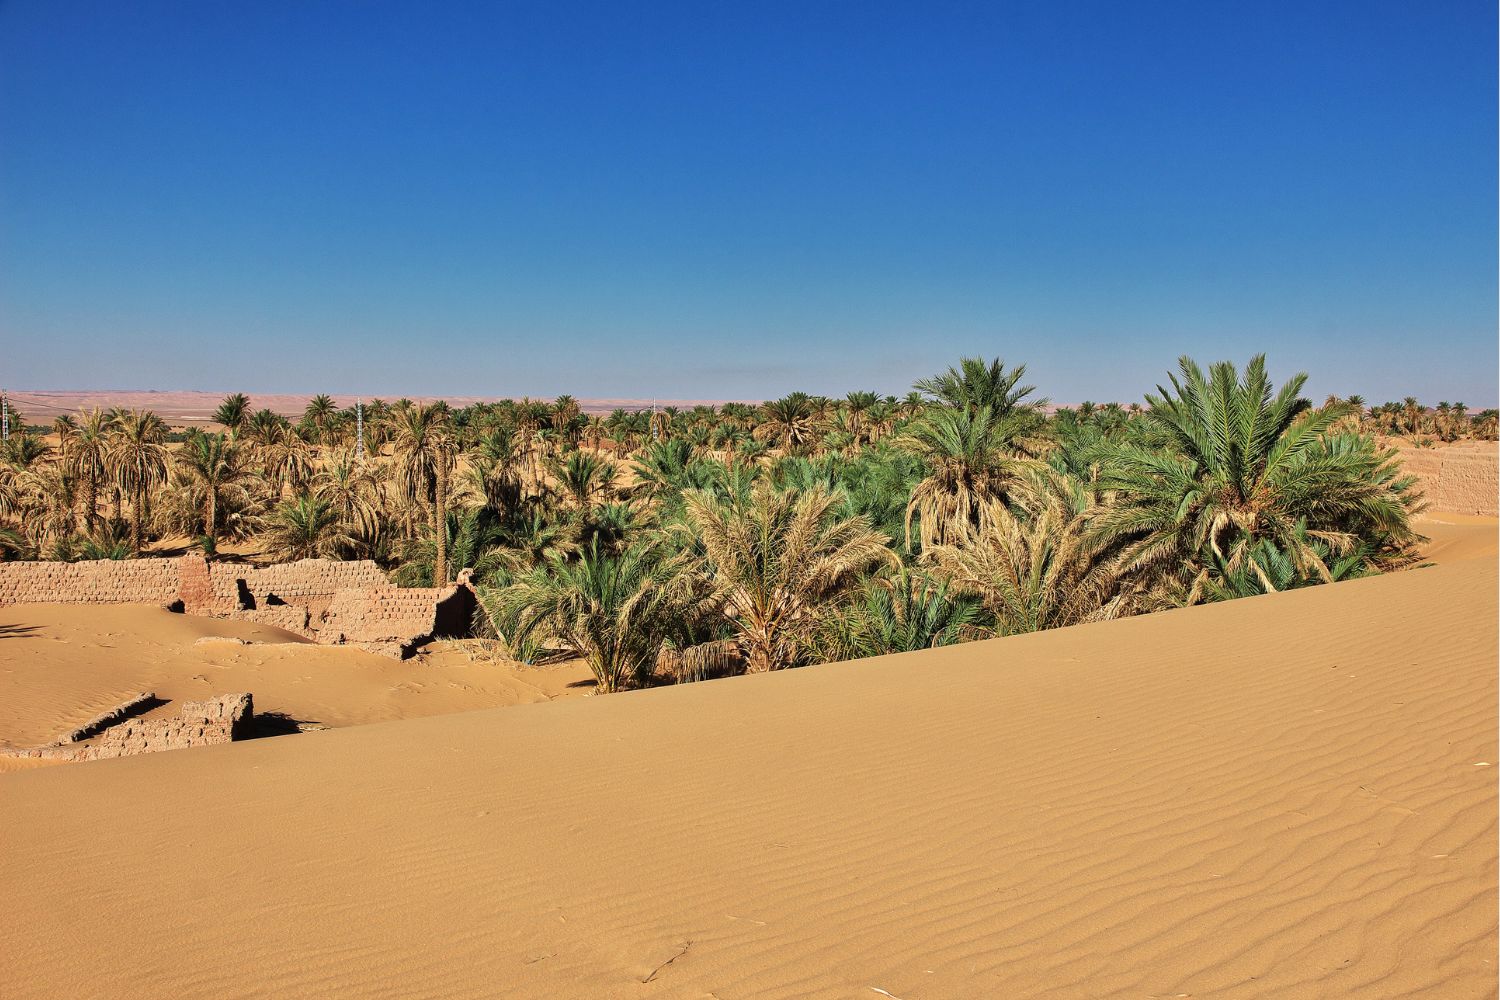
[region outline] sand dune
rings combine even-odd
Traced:
[[[1368,580],[918,654],[644,692],[401,722],[7,775],[0,785],[1,995],[129,997],[349,996],[764,997],[1494,997],[1496,989],[1496,560],[1478,558]]]
[[[1423,559],[1438,563],[1478,558],[1493,557],[1500,553],[1500,521],[1495,518],[1440,512],[1430,512],[1417,518],[1414,523],[1415,529],[1429,540],[1421,549]]]

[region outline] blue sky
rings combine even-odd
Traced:
[[[1310,391],[1495,404],[1497,392],[1496,11],[1493,2],[714,4],[75,3],[0,1],[0,384],[14,388],[123,388],[763,399],[796,388],[836,395],[858,387],[893,392],[969,353],[1023,361],[1053,399],[1139,399],[1185,351],[1204,361],[1268,352],[1274,373],[1311,372]]]

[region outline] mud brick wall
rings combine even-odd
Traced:
[[[252,696],[248,693],[237,693],[203,701],[184,703],[179,714],[171,718],[130,720],[106,730],[98,740],[82,750],[79,759],[101,759],[225,743],[245,734],[253,718]]]
[[[396,589],[377,565],[370,561],[342,561],[319,559],[309,559],[261,568],[229,564],[215,564],[210,569],[214,603],[230,610],[241,608],[241,580],[257,611],[267,607],[272,598],[288,604],[299,604],[309,608],[316,614],[324,610],[334,594],[347,589]]]
[[[0,562],[0,606],[21,603],[121,603],[166,604],[176,601],[179,589],[179,561],[172,559],[142,559],[138,560],[104,560],[69,563],[53,562]]]
[[[265,625],[269,625],[310,638],[314,636],[313,630],[309,627],[310,615],[308,608],[302,605],[275,605],[254,610],[230,612],[227,617],[236,620],[243,620]]]
[[[318,641],[325,643],[348,643],[388,655],[404,656],[415,641],[432,635],[436,627],[438,601],[455,588],[412,588],[400,589],[389,587],[339,592],[331,602],[319,631]]]
[[[1500,452],[1494,444],[1476,444],[1432,449],[1405,447],[1399,448],[1404,471],[1417,476],[1427,501],[1429,511],[1488,516],[1500,516]]]
[[[107,729],[95,740],[83,744],[2,750],[7,755],[80,761],[112,758],[224,743],[247,736],[253,720],[253,702],[250,693],[234,693],[203,701],[184,703],[177,716],[157,719],[130,719]]]

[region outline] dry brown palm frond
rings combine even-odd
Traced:
[[[873,529],[867,517],[843,518],[836,509],[838,495],[822,488],[796,492],[779,490],[761,480],[744,499],[721,499],[704,490],[685,493],[688,541],[701,554],[683,571],[710,583],[739,634],[749,671],[780,669],[800,663],[818,612],[828,603],[852,589],[871,568],[896,562],[886,537]]]
[[[1000,632],[1013,634],[1113,618],[1130,612],[1135,591],[1125,584],[1120,563],[1087,525],[1091,500],[1058,472],[1035,468],[1015,482],[1011,505],[999,500],[986,501],[977,527],[967,527],[953,543],[934,547],[927,554],[939,575],[949,581],[955,592],[977,596],[995,617]]]

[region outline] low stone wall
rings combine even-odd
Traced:
[[[472,620],[474,601],[472,593],[466,586],[445,588],[381,588],[343,591],[334,597],[320,627],[318,642],[351,644],[378,653],[399,657],[409,655],[416,644],[440,635],[465,635]]]
[[[225,610],[260,610],[278,603],[301,605],[319,613],[325,609],[334,595],[341,591],[353,589],[396,589],[374,562],[309,559],[291,563],[260,567],[221,563],[209,566],[213,604]]]
[[[1398,446],[1404,471],[1418,477],[1430,511],[1500,517],[1500,447],[1488,442],[1476,442],[1451,446],[1420,448],[1408,445]]]
[[[184,703],[177,716],[158,719],[129,719],[106,729],[100,736],[88,743],[67,743],[35,748],[0,749],[7,756],[79,761],[105,759],[230,742],[246,736],[253,721],[253,702],[250,693],[236,693],[202,701]]]
[[[180,575],[176,559],[141,559],[137,560],[105,560],[68,563],[58,562],[0,562],[0,606],[21,603],[84,603],[89,604],[122,603],[167,604],[178,599]]]

